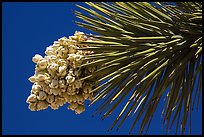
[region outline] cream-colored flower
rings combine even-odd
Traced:
[[[68,58],[66,59],[72,63],[74,60],[75,62],[75,54],[69,54]]]
[[[57,57],[54,55],[51,55],[47,56],[48,63],[51,63],[49,65],[54,62],[54,63],[57,62]]]
[[[59,41],[54,41],[54,42],[52,46],[54,49],[59,47],[60,45]]]
[[[62,95],[63,99],[64,97],[67,102],[68,102],[69,98],[69,94],[68,96],[67,92],[63,92]]]
[[[27,99],[26,102],[28,103],[32,102],[36,102],[37,100],[37,99],[35,94],[31,94]]]
[[[85,109],[84,105],[77,105],[79,106],[75,109],[75,113],[78,114],[83,113],[81,112],[85,111]]]
[[[33,103],[29,103],[29,104],[28,108],[32,111],[36,111],[37,108],[36,105],[37,102]]]
[[[58,88],[52,88],[54,89],[50,89],[50,92],[55,95],[59,95],[60,91]]]
[[[81,50],[77,50],[76,53],[76,55],[83,55],[83,51]]]
[[[71,76],[75,76],[74,73],[74,72],[73,68],[70,68],[68,72],[68,75]]]
[[[83,104],[85,100],[83,96],[81,95],[83,94],[79,94],[76,96],[77,100],[78,105],[79,104]]]
[[[39,92],[42,88],[40,85],[36,84],[35,83],[32,87],[32,91],[35,92]]]
[[[65,84],[65,86],[60,88],[61,93],[62,92],[66,92],[67,86]]]
[[[33,83],[36,81],[36,76],[35,75],[30,77],[29,76],[29,80],[32,84]]]
[[[40,91],[38,96],[37,97],[38,100],[45,100],[47,98],[47,94],[43,91]]]
[[[52,55],[56,55],[55,50],[53,47],[50,46],[46,48],[45,54],[49,56]]]
[[[55,98],[55,100],[56,104],[60,106],[63,106],[66,102],[66,100],[65,99],[58,96]]]
[[[75,90],[76,92],[76,89],[69,85],[68,87],[67,85],[67,94],[70,95],[75,95],[76,94]]]
[[[45,59],[41,59],[38,63],[40,69],[46,69],[47,65],[47,60]]]
[[[52,103],[54,100],[54,95],[52,94],[50,95],[48,95],[46,99],[46,100],[48,103]]]
[[[77,42],[78,38],[77,36],[69,36],[69,39],[74,40],[76,40]]]
[[[77,36],[84,35],[84,32],[77,31],[76,30],[74,35]]]
[[[63,37],[59,39],[58,40],[61,46],[62,45],[68,45],[69,43],[68,39],[66,38],[68,37]]]
[[[76,51],[77,47],[73,45],[69,45],[69,54],[75,54],[77,50]]]
[[[59,105],[55,102],[54,102],[49,106],[54,110],[55,110],[59,108]]]
[[[58,72],[59,70],[59,74],[63,74],[61,73],[66,72],[67,66],[60,66]]]
[[[46,92],[46,93],[49,92],[50,88],[46,83],[43,85],[42,86],[42,90]]]
[[[65,78],[67,83],[69,83],[69,84],[74,82],[75,81],[75,77],[71,76],[67,75],[69,76],[65,76],[67,77]]]
[[[36,81],[41,82],[39,81],[44,81],[46,77],[46,76],[42,74],[38,74],[36,78]]]
[[[35,64],[36,63],[43,58],[41,55],[37,54],[32,58],[32,60]]]
[[[67,63],[69,63],[65,60],[63,59],[58,59],[57,65],[58,64],[60,66],[66,66],[67,68]]]
[[[58,88],[59,84],[58,86],[58,80],[56,79],[52,79],[50,84],[49,85],[50,88]]]
[[[77,102],[77,95],[73,95],[72,98],[72,102]]]
[[[60,78],[64,78],[67,74],[67,71],[66,70],[62,72],[57,74]]]
[[[85,57],[82,55],[77,55],[76,53],[75,58],[75,60],[78,62],[83,61],[81,60]]]
[[[59,65],[55,63],[51,63],[48,67],[50,69],[52,70],[50,71],[54,71],[58,70]]]
[[[66,86],[66,83],[64,79],[61,79],[57,82],[59,82],[59,87],[62,88]]]
[[[49,74],[47,73],[43,74],[45,75],[45,80],[43,81],[47,84],[50,84],[51,82],[51,78]]]
[[[75,110],[78,106],[79,105],[75,102],[74,102],[70,103],[70,105],[68,107],[68,109]]]
[[[47,109],[49,104],[45,101],[38,101],[37,106],[37,110],[40,110]]]

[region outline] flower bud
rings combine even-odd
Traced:
[[[47,65],[47,60],[45,59],[43,59],[39,61],[38,64],[40,69],[46,69]]]
[[[77,100],[78,105],[79,104],[83,104],[85,99],[84,98],[81,94],[80,94],[76,96]]]
[[[31,93],[32,92],[33,93],[37,93],[41,90],[41,86],[37,84],[34,84],[32,87]]]
[[[66,102],[64,98],[60,98],[58,95],[55,99],[56,99],[56,104],[60,106],[63,106]]]
[[[77,105],[79,106],[75,109],[75,113],[78,114],[83,113],[81,112],[85,111],[85,109],[84,105]]]
[[[58,41],[54,41],[53,45],[52,46],[53,48],[57,48],[61,45],[60,44]]]
[[[52,95],[48,95],[46,99],[46,100],[48,103],[52,103],[54,100],[54,95],[50,94]]]
[[[55,89],[50,89],[50,92],[55,95],[59,95],[60,91],[59,89],[53,88]]]
[[[75,54],[76,52],[76,46],[72,45],[69,45],[69,54]]]
[[[36,106],[36,102],[34,103],[30,103],[28,107],[31,111],[36,111],[37,107]]]
[[[29,81],[32,83],[34,83],[36,78],[35,74],[34,76],[29,77]]]
[[[69,36],[69,39],[73,40],[77,40],[77,36]]]
[[[48,108],[48,103],[45,101],[39,101],[37,104],[37,110],[42,110]]]
[[[51,88],[58,88],[59,84],[58,86],[58,80],[54,79],[50,81],[52,82],[49,84],[50,89]]]
[[[46,55],[50,56],[51,55],[55,55],[54,48],[50,47],[47,47],[45,53]]]
[[[75,102],[74,102],[70,103],[70,105],[68,107],[68,109],[75,110],[78,106],[79,105]]]
[[[62,74],[65,70],[66,72],[67,67],[65,66],[60,66],[59,69],[59,74]]]
[[[36,96],[35,94],[31,94],[27,99],[26,101],[27,103],[32,102],[36,102],[37,101]]]
[[[38,100],[45,100],[47,98],[47,94],[45,92],[41,91],[40,91],[38,96],[37,97]]]
[[[69,76],[69,75],[65,77],[67,78],[64,78],[68,81],[66,82],[69,83],[69,84],[74,82],[75,81],[75,77]]]
[[[68,44],[67,39],[66,37],[63,37],[59,39],[58,40],[61,46],[62,45],[67,45]]]
[[[54,102],[49,106],[54,110],[55,110],[59,108],[59,105],[55,102]]]
[[[67,62],[63,59],[59,59],[57,63],[58,63],[58,65],[62,66],[66,66],[67,64]]]
[[[68,103],[69,97],[69,95],[65,92],[62,93],[62,98],[63,96]]]
[[[46,76],[42,74],[38,74],[37,78],[36,76],[36,81],[40,81],[38,82],[43,81],[44,81],[46,77]]]
[[[53,72],[54,71],[58,70],[59,65],[55,63],[53,63],[49,66],[49,70],[50,68]]]
[[[59,84],[60,88],[64,87],[66,84],[65,80],[64,79],[60,79],[62,80],[59,80]]]
[[[73,62],[75,59],[75,54],[69,54],[69,57],[66,59],[69,60],[71,62]]]
[[[43,58],[41,55],[37,54],[32,58],[32,60],[35,64],[36,63]]]

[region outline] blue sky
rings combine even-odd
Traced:
[[[91,33],[89,31],[77,26],[72,20],[77,20],[72,11],[73,10],[77,9],[72,2],[65,3],[61,2],[42,2],[38,3],[32,2],[2,2],[2,45],[2,77],[2,134],[6,135],[11,134],[20,135],[32,134],[36,135],[43,134],[57,135],[72,134],[70,135],[79,134],[83,135],[90,134],[110,135],[119,134],[128,134],[129,128],[131,124],[128,124],[134,119],[132,118],[128,119],[119,131],[114,130],[108,133],[107,130],[111,125],[117,113],[112,113],[112,115],[106,119],[102,121],[99,115],[92,117],[91,116],[101,101],[87,108],[86,111],[79,115],[75,115],[74,111],[67,110],[67,105],[64,106],[55,111],[50,108],[42,111],[33,112],[28,109],[28,104],[25,102],[30,93],[32,84],[27,79],[34,74],[35,65],[32,61],[32,57],[36,54],[40,54],[44,56],[44,52],[47,46],[51,45],[56,40],[64,36],[68,36],[73,35],[76,30]],[[162,120],[160,114],[161,109],[158,109],[155,114],[148,134],[165,134],[164,129],[162,129]],[[202,116],[201,101],[199,111],[192,114],[192,134],[202,134]],[[136,125],[135,128],[138,129],[139,125]],[[162,104],[158,107],[162,108]]]

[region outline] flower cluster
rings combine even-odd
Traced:
[[[69,37],[70,38],[63,37],[54,42],[51,46],[47,47],[45,53],[46,54],[43,58],[41,55],[37,54],[31,59],[36,65],[35,70],[35,74],[29,78],[29,81],[33,83],[32,89],[30,95],[25,102],[29,103],[29,109],[32,111],[36,111],[45,109],[49,107],[55,110],[59,108],[59,106],[63,106],[67,101],[69,104],[68,109],[74,110],[76,114],[79,114],[85,110],[84,103],[86,99],[91,100],[93,99],[93,93],[89,92],[98,84],[93,82],[80,80],[82,78],[92,73],[98,68],[92,67],[77,67],[88,62],[84,58],[85,54],[86,55],[92,54],[94,52],[82,50],[77,50],[78,48],[83,47],[88,47],[88,45],[81,45],[77,44],[77,41],[85,41],[89,39],[83,32],[76,31],[74,35]]]

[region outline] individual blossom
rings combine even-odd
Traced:
[[[37,96],[35,94],[31,94],[27,99],[26,101],[27,103],[32,102],[36,102],[37,100]]]
[[[41,59],[38,64],[40,69],[42,69],[40,70],[46,69],[47,65],[47,60],[45,59]]]
[[[51,94],[47,96],[46,101],[51,104],[54,100],[54,96],[55,95]]]
[[[36,63],[41,59],[44,57],[40,56],[42,55],[36,54],[32,59],[33,62]]]
[[[45,100],[47,98],[47,94],[43,91],[40,91],[38,96],[37,97],[38,100]]]
[[[32,84],[33,83],[36,81],[36,76],[35,75],[30,77],[29,76],[29,80]]]
[[[60,93],[60,89],[56,88],[52,88],[51,90],[50,88],[50,92],[54,95],[59,95]]]
[[[42,110],[48,108],[48,103],[45,101],[38,101],[36,106],[37,108],[37,110]]]
[[[77,102],[73,102],[69,104],[71,105],[68,106],[68,109],[70,109],[74,111],[78,106],[78,103]]]
[[[55,51],[53,47],[47,47],[45,53],[45,54],[49,56],[52,55],[56,55]]]
[[[34,79],[39,82],[41,81],[44,81],[46,77],[45,75],[41,74],[40,74]]]
[[[32,87],[31,92],[32,94],[36,94],[39,93],[39,92],[42,88],[40,85],[36,84],[35,83]]]
[[[76,96],[77,100],[78,105],[79,104],[83,104],[85,100],[82,94],[79,94]]]
[[[57,79],[52,79],[50,84],[49,85],[50,88],[58,88],[59,84]]]
[[[78,114],[83,113],[81,112],[85,111],[85,109],[84,105],[80,105],[82,104],[78,105],[76,109],[75,108],[75,113]]]
[[[36,111],[37,109],[36,105],[37,103],[38,102],[31,103],[33,102],[29,103],[29,104],[28,108],[32,111]]]
[[[67,83],[69,84],[74,82],[75,81],[75,77],[68,75],[67,74],[66,78],[65,78]]]

